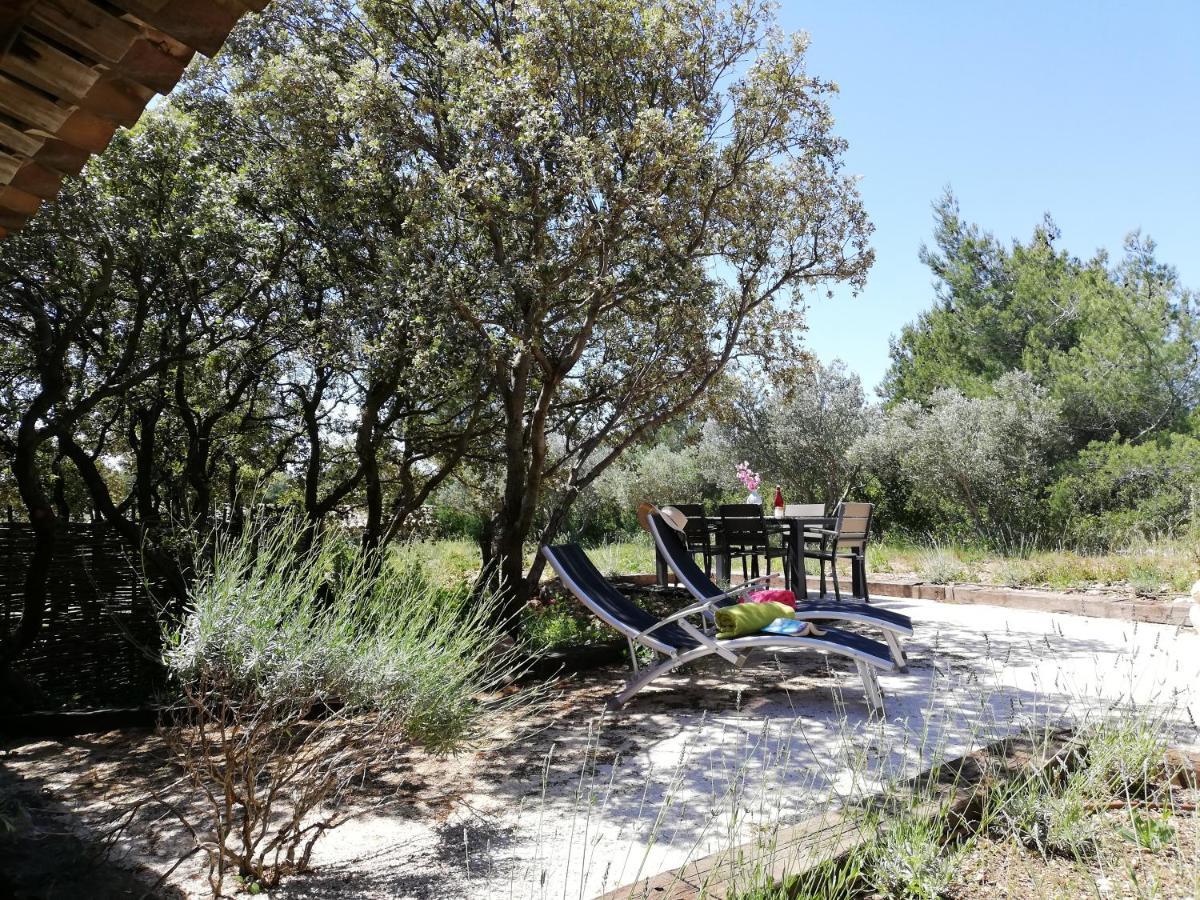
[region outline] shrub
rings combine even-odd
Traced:
[[[946,584],[971,580],[971,572],[961,559],[950,549],[936,547],[918,554],[917,563],[918,572],[931,583]]]
[[[448,751],[477,736],[487,701],[481,698],[513,673],[516,650],[503,650],[500,630],[490,623],[491,603],[473,603],[466,591],[437,590],[412,567],[383,566],[338,533],[327,532],[310,541],[299,519],[216,537],[210,567],[195,580],[184,621],[167,634],[166,664],[181,688],[182,701],[164,734],[194,789],[194,801],[169,804],[208,856],[210,885],[216,896],[231,869],[247,883],[269,888],[287,873],[307,869],[315,840],[354,814],[338,802],[348,789],[388,763],[408,743],[417,742],[434,751]]]
[[[872,843],[866,874],[874,890],[885,896],[899,900],[935,900],[945,894],[953,879],[955,868],[955,854],[950,850],[940,821],[924,819],[903,818],[889,827]]]
[[[1081,791],[1074,787],[1059,791],[1041,776],[1035,778],[1021,779],[995,787],[989,801],[991,807],[985,815],[988,831],[995,837],[1009,837],[1045,856],[1061,856],[1079,859],[1087,857],[1094,851],[1096,833]]]
[[[1117,441],[1091,443],[1068,465],[1050,491],[1050,507],[1073,540],[1103,548],[1119,545],[1134,536],[1149,538],[1180,534],[1193,524],[1200,498],[1200,438],[1183,434],[1167,434],[1142,444],[1128,444]]]
[[[1060,450],[1064,437],[1058,404],[1024,372],[1012,372],[996,380],[990,395],[972,399],[950,388],[934,392],[928,409],[908,400],[890,409],[875,429],[856,444],[851,456],[891,490],[906,497],[906,515],[913,521],[932,525],[941,534],[951,534],[963,524],[981,539],[1011,543],[1013,535],[1033,533],[1045,510],[1043,492],[1050,479],[1050,463]]]
[[[1076,776],[1083,791],[1090,797],[1101,800],[1118,799],[1144,799],[1166,781],[1166,744],[1161,726],[1142,720],[1102,723],[1089,734],[1086,764]]]

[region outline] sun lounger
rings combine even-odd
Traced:
[[[899,638],[911,636],[913,632],[911,619],[905,615],[859,601],[821,599],[796,602],[796,618],[820,624],[829,621],[851,622],[880,629],[897,667],[903,670],[907,664]],[[678,535],[677,531],[658,514],[649,515],[648,526],[660,553],[681,583],[696,600],[720,606],[738,602],[739,596],[763,585],[767,577],[752,580],[723,592],[695,562]]]
[[[722,640],[713,637],[708,621],[717,605],[711,601],[699,602],[659,620],[632,602],[603,577],[577,544],[543,547],[542,552],[565,586],[598,618],[625,636],[629,643],[633,674],[619,694],[610,701],[610,707],[619,707],[652,681],[680,666],[708,656],[717,656],[736,666],[742,665],[749,653],[756,650],[774,653],[816,649],[853,660],[864,684],[869,707],[882,711],[883,701],[874,670],[892,671],[897,668],[887,646],[862,636],[830,628],[819,635],[785,636],[764,633]],[[639,668],[636,651],[638,646],[649,648],[665,658],[648,668]],[[695,616],[700,627],[686,620]]]

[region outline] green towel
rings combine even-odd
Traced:
[[[781,602],[771,601],[760,603],[743,603],[719,608],[714,612],[718,630],[717,639],[726,639],[755,633],[760,631],[778,618],[795,618],[795,611]]]

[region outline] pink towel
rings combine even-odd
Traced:
[[[794,592],[789,590],[774,589],[752,592],[744,595],[740,602],[752,602],[759,603],[772,601],[782,603],[795,610],[796,601]]]

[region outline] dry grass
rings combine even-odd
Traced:
[[[880,541],[869,546],[868,568],[871,573],[911,575],[936,583],[975,583],[1060,590],[1101,588],[1143,595],[1165,596],[1186,593],[1193,582],[1200,578],[1200,541],[1182,539],[1137,543],[1120,553],[1086,554],[1066,549],[1020,551],[1005,555],[970,546]],[[400,565],[420,565],[434,584],[449,586],[473,579],[479,570],[478,547],[465,539],[409,543],[395,548],[393,560]],[[640,534],[587,549],[590,557],[605,575],[654,572],[654,554],[648,536]]]
[[[1041,587],[1060,590],[1071,589],[1110,588],[1144,595],[1163,595],[1186,592],[1200,574],[1200,544],[1178,540],[1133,545],[1124,552],[1101,555],[1084,554],[1065,549],[1000,555],[969,547],[944,545],[922,546],[910,543],[879,543],[870,547],[868,553],[869,572],[914,575],[938,583],[961,582],[992,584],[1013,587]]]

